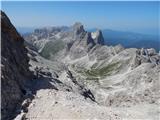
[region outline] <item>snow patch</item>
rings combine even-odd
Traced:
[[[91,36],[93,40],[94,39],[97,37],[97,32],[91,32]]]

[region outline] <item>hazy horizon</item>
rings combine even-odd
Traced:
[[[33,2],[31,1],[27,2],[23,1],[19,2],[3,1],[2,4],[2,8],[1,8],[9,17],[14,25],[19,28],[38,28],[48,26],[70,26],[74,24],[74,22],[78,21],[85,25],[83,26],[88,29],[96,28],[103,29],[110,29],[123,31],[127,31],[146,34],[158,35],[159,33],[159,11],[158,6],[159,8],[160,4],[157,0],[157,2],[145,1],[141,2],[137,1],[127,2],[128,1],[123,2],[119,2],[113,1],[115,2],[108,1],[98,2],[65,2],[45,1]]]

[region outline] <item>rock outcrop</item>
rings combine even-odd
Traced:
[[[84,28],[82,24],[78,22],[76,22],[73,26],[74,35],[76,36],[84,32],[85,32]]]
[[[155,49],[151,48],[150,49],[146,49],[142,48],[143,49],[138,49],[136,52],[135,66],[137,66],[143,63],[152,63],[156,65],[159,65],[160,63],[160,56],[156,53]]]
[[[97,31],[91,33],[92,39],[94,39],[94,41],[97,45],[98,44],[104,45],[104,43],[105,45],[104,40],[101,30],[97,30]]]
[[[69,53],[71,58],[74,59],[76,59],[84,56],[87,55],[88,52],[95,46],[100,45],[104,45],[104,39],[101,31],[100,30],[96,30],[98,31],[92,33],[90,32],[85,31],[83,25],[80,23],[75,23],[73,26],[73,34],[74,32],[73,40],[69,43],[68,44],[70,45],[70,49]]]
[[[29,63],[29,59],[27,56],[27,51],[24,45],[24,40],[19,34],[16,30],[14,26],[12,24],[9,19],[5,14],[5,13],[1,11],[1,53],[1,73],[2,71],[1,78],[1,93],[2,97],[1,106],[2,120],[7,120],[12,119],[12,118],[16,112],[16,108],[20,105],[24,96],[26,92],[25,89],[27,86],[27,78],[28,80],[31,76],[31,74],[29,71],[29,66],[28,61]]]

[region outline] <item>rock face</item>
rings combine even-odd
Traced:
[[[78,22],[77,22],[73,25],[73,29],[75,36],[76,36],[84,32],[85,32],[84,28],[82,24]]]
[[[16,30],[14,26],[12,24],[9,19],[5,14],[5,13],[1,11],[1,47],[2,53],[1,60],[1,68],[2,72],[1,77],[1,84],[2,102],[1,106],[2,120],[5,120],[12,119],[13,115],[16,111],[16,109],[22,101],[24,95],[26,91],[25,90],[26,85],[26,80],[30,77],[31,73],[29,71],[29,65],[28,63],[29,59],[27,56],[27,51],[24,45],[24,41],[23,39]]]
[[[96,30],[98,31],[92,33],[85,31],[82,24],[80,23],[75,23],[73,27],[74,29],[74,33],[77,33],[75,34],[74,35],[74,39],[75,39],[71,47],[70,48],[70,53],[69,51],[70,56],[72,59],[76,59],[84,56],[87,55],[87,54],[94,46],[99,45],[104,45],[104,40],[102,34],[103,33],[99,30]]]
[[[147,49],[141,48],[143,49],[138,49],[136,52],[135,66],[137,66],[143,63],[152,63],[156,65],[159,65],[160,63],[160,56],[156,53],[155,49],[151,48],[152,49]]]
[[[101,30],[97,30],[96,32],[92,32],[91,35],[94,40],[95,43],[98,44],[104,45],[104,40]]]

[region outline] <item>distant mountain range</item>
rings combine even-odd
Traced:
[[[107,29],[103,29],[102,31],[104,39],[105,39],[105,43],[108,45],[115,45],[120,44],[125,47],[128,48],[136,47],[137,48],[152,48],[156,49],[157,52],[160,51],[160,39],[158,35],[153,35],[143,34],[132,32],[119,31],[115,30]],[[19,26],[18,31],[22,34],[30,33],[34,31],[34,28],[30,28],[20,27]],[[94,28],[93,29],[89,29],[87,30],[91,32],[97,30]]]

